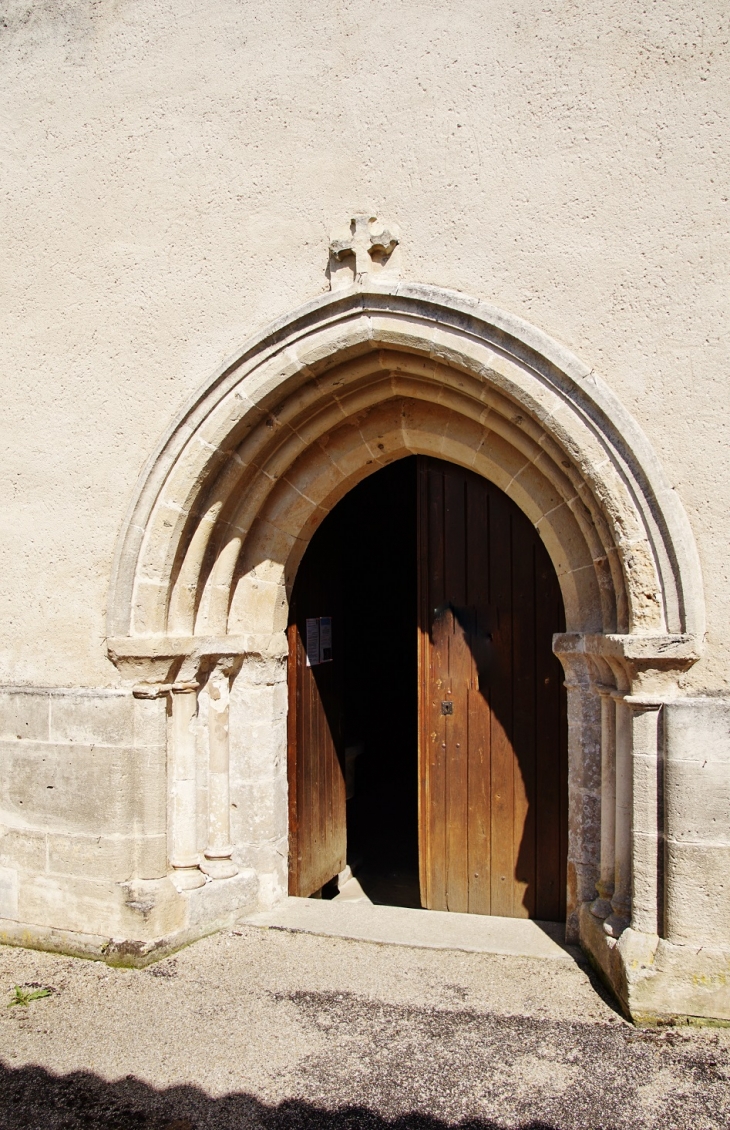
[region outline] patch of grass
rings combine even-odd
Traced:
[[[8,1002],[7,1007],[11,1007],[17,1005],[27,1007],[31,1001],[50,996],[53,990],[49,987],[35,987],[15,985],[12,991],[13,995],[12,999]]]

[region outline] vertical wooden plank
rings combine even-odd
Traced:
[[[296,624],[301,659],[298,668],[300,683],[301,724],[300,728],[301,738],[299,773],[300,791],[298,806],[300,813],[300,830],[299,845],[300,853],[298,894],[308,895],[311,891],[309,887],[311,879],[312,861],[316,859],[319,853],[317,771],[318,745],[315,732],[316,714],[312,708],[310,674],[305,665],[305,654],[304,637],[300,623]]]
[[[301,771],[302,791],[300,803],[304,826],[301,840],[302,856],[300,875],[301,892],[311,893],[308,889],[311,877],[312,862],[317,856],[319,851],[317,769],[319,745],[316,732],[316,723],[317,715],[312,711],[310,674],[303,662],[300,668],[303,734]],[[304,648],[304,638],[299,624],[298,627],[300,640]]]
[[[468,691],[471,679],[470,616],[466,603],[466,475],[460,468],[446,464],[443,471],[444,491],[444,603],[449,605],[448,666],[449,690],[442,698],[453,702],[453,715],[444,716],[446,742],[445,804],[446,810],[446,903],[449,910],[464,912],[468,911],[468,706]]]
[[[472,613],[472,629],[470,639],[472,666],[467,704],[468,716],[468,863],[469,875],[468,910],[474,913],[489,914],[491,909],[491,845],[490,840],[491,810],[490,767],[491,665],[493,651],[489,577],[489,483],[471,475],[467,480],[466,525],[466,604]]]
[[[514,803],[513,830],[513,851],[515,862],[513,900],[513,914],[517,917],[534,917],[535,905],[536,862],[535,858],[536,792],[536,719],[535,556],[534,531],[520,515],[515,513],[512,519],[512,550],[513,598],[512,621],[513,657],[513,791]]]
[[[463,607],[466,603],[466,473],[459,468],[445,463],[443,469],[435,468],[435,473],[440,472],[443,478],[444,550],[444,579],[443,586],[445,599],[455,607]]]
[[[441,713],[441,702],[448,693],[448,634],[444,632],[445,579],[444,574],[444,488],[443,469],[436,462],[419,456],[419,492],[422,496],[421,513],[424,520],[422,526],[420,586],[423,592],[422,608],[423,622],[422,638],[427,659],[424,665],[425,707],[422,718],[422,735],[425,821],[421,825],[421,847],[426,875],[422,877],[422,902],[431,909],[446,909],[446,719]]]
[[[428,504],[428,558],[430,567],[429,590],[430,659],[429,664],[429,725],[431,742],[430,775],[430,829],[431,909],[448,910],[446,880],[446,782],[447,764],[446,717],[441,714],[440,702],[448,698],[451,690],[448,671],[449,643],[448,624],[446,618],[444,500],[444,482],[443,467],[434,460],[427,460]]]
[[[321,798],[321,770],[323,750],[322,704],[317,694],[311,670],[305,664],[302,669],[305,709],[308,722],[308,755],[305,759],[306,787],[305,795],[308,799],[306,806],[309,810],[311,823],[309,863],[306,873],[307,894],[312,892],[308,889],[316,890],[315,877],[323,850]],[[305,629],[300,627],[303,643],[306,638]]]
[[[514,799],[513,790],[512,703],[512,556],[510,503],[505,495],[495,490],[491,494],[490,513],[490,573],[494,622],[493,631],[495,658],[491,702],[492,707],[491,724],[491,809],[492,813],[491,844],[492,871],[491,882],[491,906],[493,914],[508,916],[513,914],[513,886],[516,861],[513,850],[513,821]]]
[[[327,668],[320,667],[313,669],[312,687],[319,691],[323,709],[315,713],[318,724],[319,750],[318,764],[320,775],[318,798],[320,822],[320,846],[322,857],[329,857],[332,848],[333,832],[332,818],[334,810],[334,799],[332,791],[333,778],[331,770],[332,766],[331,758],[334,735],[331,730],[331,723],[325,714],[325,706],[323,689],[318,678],[323,672],[326,679],[329,672]],[[322,611],[330,611],[329,606],[323,606]]]

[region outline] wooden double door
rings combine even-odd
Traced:
[[[413,727],[397,745],[413,743],[414,794],[418,796],[417,839],[421,905],[426,908],[558,921],[565,917],[567,838],[567,740],[565,694],[560,666],[552,652],[552,633],[564,630],[563,606],[555,572],[540,538],[528,519],[502,491],[480,476],[440,460],[418,456],[380,472],[380,508],[397,496],[399,509],[391,538],[377,538],[377,505],[365,546],[355,547],[358,515],[368,503],[369,480],[330,514],[313,539],[296,576],[289,630],[289,743],[290,893],[308,897],[346,867],[348,847],[348,720],[359,705],[365,717],[377,717],[381,704],[400,694],[404,713],[412,707]],[[413,601],[412,618],[399,619],[389,603],[388,563],[412,580],[397,592],[399,603]],[[368,585],[347,586],[348,569],[382,584],[382,609],[358,596]],[[397,621],[401,634],[415,634],[413,650],[399,649],[387,626]],[[374,544],[373,565],[361,559]]]

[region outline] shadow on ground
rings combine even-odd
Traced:
[[[500,1014],[474,1010],[463,1003],[467,990],[458,983],[440,982],[441,997],[452,996],[451,1006],[392,1003],[344,991],[266,991],[260,998],[259,1016],[267,1016],[269,1043],[259,1046],[250,1013],[242,1024],[234,1000],[225,995],[183,1016],[178,1005],[177,1025],[188,1023],[194,1039],[186,1045],[187,1055],[167,1076],[148,1033],[141,1045],[147,1048],[149,1075],[156,1083],[145,1082],[146,1060],[137,1058],[134,1073],[108,1083],[96,1069],[54,1074],[43,1041],[35,1054],[47,1065],[0,1063],[0,1130],[726,1130],[730,1126],[730,1047],[717,1031],[636,1030],[613,1014],[605,1021]],[[138,1027],[131,1008],[128,1021],[112,1029],[98,1027],[99,1039],[115,1042],[116,1063],[130,1062],[128,1051],[139,1054]],[[278,1068],[265,1059],[270,1047],[271,1017],[278,1018],[279,1051],[291,1049],[291,1058],[279,1055]],[[162,1036],[175,1040],[159,998]],[[203,1078],[217,1079],[217,1096],[204,1089]],[[185,1077],[198,1082],[168,1085],[168,1079]],[[171,972],[151,974],[174,986]],[[223,1037],[234,1031],[233,1045]]]
[[[92,1074],[78,1072],[59,1077],[38,1066],[30,1065],[14,1069],[0,1062],[0,1127],[4,1130],[131,1130],[268,1130],[446,1130],[504,1130],[504,1124],[482,1119],[470,1119],[455,1123],[419,1113],[406,1113],[390,1120],[363,1106],[348,1106],[330,1109],[296,1099],[269,1106],[248,1094],[231,1094],[217,1099],[192,1086],[180,1086],[160,1091],[133,1077],[110,1083]],[[510,1126],[510,1130],[557,1130],[552,1123],[535,1120]]]

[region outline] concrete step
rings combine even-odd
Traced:
[[[272,909],[243,917],[239,922],[251,926],[403,946],[561,960],[574,960],[578,950],[564,944],[564,927],[557,923],[376,905],[366,901],[342,899],[327,900],[290,897]]]

